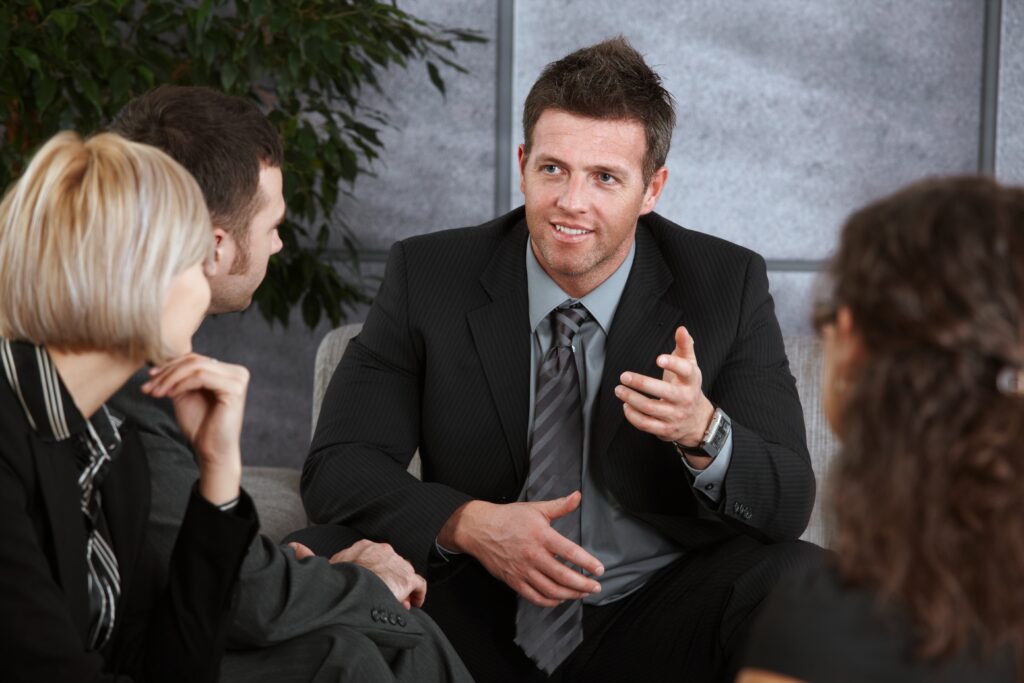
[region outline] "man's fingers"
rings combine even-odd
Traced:
[[[679,383],[688,384],[693,383],[698,376],[696,371],[697,367],[696,362],[688,359],[681,358],[674,354],[662,354],[656,359],[656,363],[663,371],[663,382],[670,383]]]
[[[628,404],[643,413],[659,419],[666,419],[673,413],[674,407],[672,403],[656,399],[652,399],[623,385],[618,385],[615,390],[615,395],[624,403]]]
[[[417,574],[414,575],[415,581],[415,585],[409,597],[409,601],[412,607],[420,607],[424,604],[427,591],[427,582],[425,578]]]
[[[678,377],[677,383],[672,383],[663,379],[657,379],[634,372],[625,372],[620,375],[621,385],[634,390],[655,399],[671,399],[679,389],[679,383],[685,383],[689,381],[690,377],[689,371],[683,366],[689,366],[689,362],[670,356],[661,355],[658,359],[659,366],[662,358],[672,359],[670,365],[679,369],[678,375],[674,370],[671,374]]]
[[[684,326],[680,326],[675,333],[675,339],[676,347],[673,355],[692,362],[696,364],[696,358],[694,348],[694,341],[688,331]]]
[[[664,440],[671,440],[669,437],[673,428],[667,423],[649,416],[637,410],[628,404],[624,403],[623,407],[626,419],[635,427],[640,430],[658,437]]]
[[[600,576],[605,572],[602,563],[577,544],[569,540],[552,528],[546,543],[546,548],[550,553],[574,564],[594,576]],[[579,588],[590,592],[601,589],[598,582],[583,577],[586,581],[587,588]]]
[[[584,575],[577,570],[568,566],[557,558],[553,557],[538,563],[535,571],[544,576],[545,581],[556,587],[554,590],[540,590],[547,597],[565,599],[577,599],[593,593],[598,593],[601,589],[600,583],[595,580]],[[541,587],[535,582],[531,581],[539,589]]]
[[[533,503],[549,520],[557,519],[570,513],[578,507],[581,499],[581,493],[577,490],[566,496],[548,501],[540,501]]]
[[[287,545],[294,551],[296,559],[300,560],[316,555],[313,551],[303,544],[298,542],[292,542]]]
[[[562,601],[580,599],[591,592],[570,587],[548,576],[543,569],[534,569],[527,576],[527,581],[536,591],[546,598]],[[568,570],[566,566],[560,565],[564,568]]]
[[[526,582],[523,582],[516,590],[521,596],[533,604],[542,607],[555,607],[563,601],[547,598],[542,595]]]

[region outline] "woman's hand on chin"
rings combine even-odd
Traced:
[[[240,439],[249,374],[245,367],[226,363],[195,353],[189,353],[150,370],[151,379],[141,387],[146,394],[156,397],[169,397],[173,400],[178,424],[198,455],[200,471],[200,493],[213,504],[221,505],[238,497],[241,474]]]

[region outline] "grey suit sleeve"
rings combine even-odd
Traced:
[[[330,565],[325,558],[295,559],[293,551],[260,534],[251,543],[241,569],[236,594],[236,612],[228,633],[228,644],[233,647],[259,647],[283,641],[328,625],[350,626],[385,644],[409,648],[423,633],[412,621],[404,626],[380,623],[371,616],[377,606],[398,604],[386,585],[367,569],[348,563]],[[141,396],[135,384],[135,393],[129,384],[114,401],[115,408],[132,416],[139,426],[139,435],[147,455],[152,483],[149,538],[163,563],[168,563],[180,528],[191,488],[199,474],[193,452],[178,429],[167,403]]]

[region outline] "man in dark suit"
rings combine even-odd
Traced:
[[[227,632],[228,651],[220,664],[221,681],[248,681],[260,675],[272,680],[393,681],[423,682],[468,680],[468,674],[435,623],[418,609],[427,586],[405,560],[384,544],[361,541],[326,558],[313,558],[309,549],[286,547],[261,534],[250,545],[239,575],[237,607]],[[164,86],[137,97],[126,105],[111,126],[113,133],[158,147],[180,162],[197,180],[212,216],[215,249],[206,269],[211,291],[210,314],[245,310],[264,277],[270,256],[283,247],[276,231],[286,211],[282,188],[283,149],[274,125],[249,101],[204,88]],[[148,535],[159,557],[166,563],[181,527],[188,491],[196,477],[195,455],[176,423],[170,402],[142,394],[141,385],[150,379],[144,372],[130,380],[111,402],[137,423],[152,475],[152,500]]]
[[[519,161],[525,206],[482,226],[411,238],[394,246],[384,281],[361,334],[349,346],[327,392],[303,476],[303,497],[313,522],[348,524],[374,540],[387,541],[432,581],[427,606],[479,681],[622,680],[643,674],[712,681],[731,675],[752,614],[781,571],[816,554],[814,547],[797,541],[809,516],[815,492],[799,402],[773,310],[763,259],[746,249],[679,227],[652,212],[669,176],[665,164],[675,119],[671,97],[638,53],[620,37],[576,52],[548,66],[527,97]],[[423,482],[406,473],[406,467],[417,447],[422,457]]]

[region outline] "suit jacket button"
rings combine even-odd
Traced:
[[[398,616],[397,621],[399,626],[404,628],[406,625],[406,621],[402,616]]]
[[[397,623],[397,617],[398,616],[393,613],[389,613],[388,616],[387,621],[392,625],[396,625]]]
[[[378,621],[379,619],[379,613],[377,609],[372,609],[371,612],[371,616],[374,621]]]

